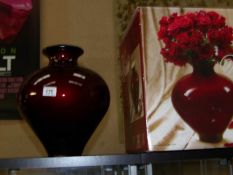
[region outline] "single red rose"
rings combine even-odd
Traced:
[[[209,11],[211,12],[207,12],[207,15],[210,17],[212,25],[216,28],[222,27],[225,26],[225,18],[222,16],[221,16],[217,13],[213,11]]]
[[[182,45],[179,44],[175,42],[171,42],[170,48],[169,51],[170,55],[180,55],[182,51]]]
[[[212,26],[212,22],[210,17],[209,17],[205,11],[201,11],[197,13],[196,23],[198,28],[202,31],[205,32],[209,29],[210,26]]]
[[[203,42],[203,37],[201,32],[194,30],[191,31],[183,33],[179,33],[181,34],[177,35],[176,40],[179,44],[184,45],[184,48],[188,48],[199,47]]]
[[[192,19],[188,18],[190,17],[184,16],[180,16],[178,17],[175,19],[174,19],[173,23],[172,23],[168,25],[168,29],[167,29],[169,34],[173,35],[185,30],[189,30],[191,27],[192,29],[193,23]]]
[[[184,56],[182,51],[185,49],[180,45],[175,42],[171,42],[169,46],[169,48],[163,48],[161,49],[161,53],[164,57],[166,62],[172,62],[177,65],[184,65],[187,61]],[[178,58],[180,59],[177,59]]]
[[[221,47],[227,47],[225,46],[230,45],[233,38],[233,32],[232,28],[231,28],[227,26],[224,27],[219,29],[213,29],[211,30],[207,33],[209,41],[214,44]]]
[[[160,27],[160,29],[157,34],[159,39],[164,39],[162,38],[168,37],[167,28],[165,27]]]
[[[200,61],[212,59],[212,58],[215,54],[215,48],[211,46],[213,45],[208,44],[206,44],[204,45],[198,49],[198,52],[197,50],[199,57],[198,55],[198,59],[197,57],[198,61]]]
[[[163,38],[163,41],[165,45],[167,45],[168,48],[171,42],[172,42],[169,37],[165,37],[167,38]]]
[[[167,26],[169,23],[169,18],[167,16],[163,16],[159,22],[160,25],[163,26]]]
[[[195,22],[196,20],[196,15],[197,17],[196,13],[191,12],[187,12],[186,15],[188,17],[191,19],[193,19],[191,20]]]
[[[230,54],[231,53],[232,55],[233,51],[233,48],[230,46],[223,48],[218,50],[218,58],[217,56],[218,61],[221,61],[224,56],[225,58],[225,56]],[[228,58],[228,59],[233,61],[233,58],[231,57]]]

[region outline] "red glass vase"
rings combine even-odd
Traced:
[[[49,59],[49,65],[35,72],[22,84],[17,97],[19,111],[28,122],[44,146],[49,156],[68,156],[81,155],[85,145],[103,117],[108,109],[110,98],[108,87],[103,79],[96,73],[86,68],[81,67],[77,65],[77,59],[84,51],[80,48],[75,46],[63,45],[56,45],[45,48],[43,52]]]
[[[233,84],[231,80],[226,77],[222,75],[217,74],[214,70],[214,64],[207,62],[201,62],[193,65],[193,72],[189,74],[178,80],[173,89],[171,98],[173,105],[177,112],[184,121],[198,134],[201,141],[214,143],[222,140],[223,134],[228,125],[232,118],[233,114]]]

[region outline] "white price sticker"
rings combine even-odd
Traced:
[[[57,87],[54,87],[46,86],[44,87],[43,88],[43,92],[42,96],[49,97],[56,97],[57,93]]]

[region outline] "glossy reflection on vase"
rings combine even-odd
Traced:
[[[79,47],[67,45],[54,45],[44,49],[43,52],[49,59],[49,65],[33,73],[22,85],[18,94],[18,108],[23,117],[26,119],[44,146],[49,156],[66,156],[81,155],[84,148],[88,140],[104,116],[109,106],[110,96],[107,85],[103,79],[96,73],[86,68],[80,67],[77,63],[77,58],[83,54],[83,50]]]

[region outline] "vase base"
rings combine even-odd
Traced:
[[[204,142],[215,143],[220,142],[222,139],[222,135],[221,134],[217,134],[217,135],[210,136],[204,135],[199,135],[199,137],[200,141]]]

